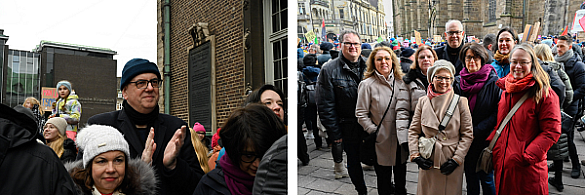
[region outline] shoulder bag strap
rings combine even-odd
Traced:
[[[380,119],[380,123],[377,126],[377,128],[375,132],[374,133],[376,136],[377,134],[378,133],[384,119],[391,105],[393,98],[395,90],[396,85],[395,84],[396,78],[393,79],[392,94],[390,100],[387,107],[381,120]]]
[[[458,94],[454,94],[448,109],[445,114],[439,126],[439,131],[441,131],[445,129],[453,115],[454,111],[454,110],[456,107],[460,97]]]
[[[504,119],[498,128],[495,135],[489,145],[488,149],[491,150],[492,150],[495,144],[501,133],[501,132],[506,125],[514,114],[528,97],[528,92],[521,97],[521,98],[514,106],[509,112]]]

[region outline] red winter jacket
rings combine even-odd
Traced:
[[[561,122],[560,107],[558,97],[553,90],[548,88],[548,97],[544,95],[537,105],[533,97],[529,97],[512,117],[508,123],[504,128],[493,149],[494,178],[496,185],[496,190],[497,194],[528,194],[532,195],[549,194],[548,187],[548,173],[546,155],[549,148],[559,139],[561,132]],[[505,91],[504,82],[497,82],[499,87],[503,89],[500,101],[498,105],[497,124],[494,130],[487,139],[488,142],[492,140],[495,133],[500,124],[511,109],[516,103],[528,90],[510,94]]]

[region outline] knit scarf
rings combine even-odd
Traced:
[[[450,90],[451,92],[452,87],[450,87],[447,91],[443,93],[435,92],[434,90],[434,86],[432,83],[428,86],[427,91],[427,95],[429,98],[429,100],[432,100],[432,98],[442,95],[449,92]]]
[[[505,55],[501,54],[499,50],[494,54],[494,59],[501,63],[502,64],[509,64],[509,57],[510,53],[509,53]]]
[[[230,190],[231,194],[246,195],[252,194],[252,190],[254,179],[255,177],[250,175],[247,173],[241,170],[239,166],[234,164],[227,154],[222,156],[219,163],[224,172],[224,177],[229,190]]]
[[[461,82],[460,86],[462,91],[469,94],[469,105],[471,113],[473,113],[474,108],[477,98],[478,92],[482,89],[489,77],[490,72],[495,69],[489,64],[484,64],[478,71],[471,73],[468,72],[467,68],[463,68],[460,72],[461,78]]]
[[[499,87],[505,89],[507,93],[515,93],[523,91],[534,85],[536,81],[535,81],[532,73],[530,73],[530,74],[520,79],[516,79],[511,75],[513,74],[509,74],[505,77],[499,79],[496,83]]]
[[[132,123],[135,125],[142,125],[153,124],[156,119],[158,118],[159,111],[159,107],[157,104],[154,110],[150,113],[146,114],[141,113],[137,111],[128,104],[126,100],[124,100],[123,103],[123,109]]]
[[[573,58],[574,54],[573,50],[569,50],[566,52],[562,56],[558,56],[558,55],[554,57],[556,62],[559,62],[564,63],[570,59]]]

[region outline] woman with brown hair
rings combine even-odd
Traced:
[[[510,74],[500,79],[496,83],[503,91],[498,107],[497,121],[499,126],[511,109],[525,94],[527,98],[522,104],[499,133],[493,131],[486,141],[496,139],[493,151],[494,176],[497,194],[548,194],[548,177],[546,155],[549,148],[559,139],[561,132],[561,115],[558,97],[550,87],[548,74],[540,66],[532,48],[528,45],[522,44],[515,47],[510,53]]]
[[[374,166],[377,178],[378,194],[406,194],[406,164],[408,156],[408,128],[410,113],[410,96],[407,86],[402,79],[403,74],[398,59],[393,51],[387,47],[377,47],[372,52],[367,61],[367,68],[365,74],[365,80],[361,82],[358,87],[358,93],[356,109],[355,113],[359,123],[367,133],[372,134],[379,128],[375,146],[377,162]],[[393,171],[394,175],[395,190],[391,188],[392,175]]]
[[[403,77],[404,82],[409,86],[409,90],[411,94],[411,113],[414,112],[416,106],[419,98],[426,95],[429,83],[427,80],[427,69],[433,66],[434,62],[438,60],[438,57],[435,51],[430,46],[426,45],[422,45],[414,54],[415,59],[413,64],[411,64],[409,72]]]

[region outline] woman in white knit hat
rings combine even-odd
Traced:
[[[427,78],[430,84],[427,90],[427,95],[420,98],[416,107],[410,127],[408,136],[411,161],[416,163],[419,167],[417,193],[422,195],[426,194],[441,195],[458,195],[462,194],[462,188],[464,164],[464,160],[473,139],[473,126],[467,98],[463,97],[456,98],[455,94],[452,89],[452,84],[455,73],[455,69],[451,62],[444,60],[438,60],[428,69]],[[437,140],[435,142],[422,147],[424,149],[419,151],[419,139],[424,144],[426,140],[433,140]],[[451,112],[449,108],[453,99],[455,107]],[[453,114],[448,121],[446,118],[447,113]],[[420,139],[422,137],[427,139]]]
[[[146,194],[144,195],[156,194],[156,180],[154,172],[151,166],[139,159],[129,159],[129,146],[121,133],[113,127],[100,125],[91,125],[84,128],[78,135],[77,144],[84,152],[82,160],[66,164],[65,166],[76,184],[81,194],[94,195],[113,194],[111,195],[134,194]]]
[[[65,119],[59,117],[55,117],[48,120],[44,126],[43,135],[47,143],[45,144],[52,148],[63,163],[75,160],[77,154],[77,150],[74,141],[69,138],[67,138],[66,133],[66,129],[67,123]]]

